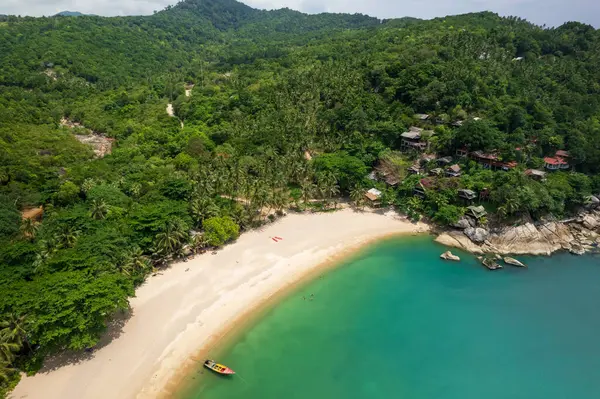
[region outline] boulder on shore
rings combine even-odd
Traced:
[[[582,222],[583,226],[590,230],[593,230],[600,225],[600,222],[593,216],[589,214],[584,216]]]
[[[447,260],[458,261],[460,261],[460,257],[457,256],[451,253],[451,251],[447,251],[440,255],[440,258]]]
[[[485,229],[478,227],[479,228],[470,227],[464,230],[464,234],[472,241],[476,243],[481,244],[485,242],[489,236],[489,231]]]
[[[473,221],[469,218],[463,216],[452,226],[454,227],[463,230],[468,228],[470,227],[474,227],[475,225],[474,221]]]
[[[580,256],[585,254],[586,252],[585,248],[582,248],[584,247],[577,243],[575,245],[574,244],[570,250],[570,253],[575,255],[579,255]]]
[[[504,257],[504,259],[503,259],[506,264],[521,267],[526,267],[526,265],[519,261],[513,258],[509,257]]]

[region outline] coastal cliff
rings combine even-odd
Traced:
[[[582,213],[578,217],[564,221],[556,221],[536,224],[530,222],[517,226],[507,226],[489,230],[481,228],[467,227],[444,232],[437,237],[436,241],[447,246],[456,247],[477,254],[493,253],[502,255],[513,254],[549,255],[560,250],[565,250],[578,255],[597,251],[600,244],[600,211],[596,210],[588,213]]]

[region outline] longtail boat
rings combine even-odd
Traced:
[[[219,374],[226,375],[232,375],[236,373],[231,369],[226,366],[217,363],[213,360],[208,359],[204,362],[204,366],[209,369]]]
[[[487,267],[490,270],[496,270],[504,268],[493,259],[491,258],[484,258],[482,261],[483,265]]]

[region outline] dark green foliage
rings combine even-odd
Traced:
[[[95,186],[86,193],[86,195],[88,202],[99,201],[104,201],[107,205],[111,206],[115,206],[124,208],[128,207],[131,203],[131,199],[126,195],[118,188],[113,185],[103,184]]]
[[[6,197],[2,196],[0,199],[0,239],[7,240],[11,236],[15,234],[19,231],[19,225],[21,220],[21,216],[18,209],[13,201],[11,201]]]
[[[325,154],[316,158],[314,162],[317,171],[326,172],[331,172],[340,184],[340,188],[344,190],[349,190],[351,186],[361,183],[367,173],[367,166],[359,159],[349,155],[345,152],[336,152],[338,153]]]
[[[86,271],[69,271],[49,274],[29,281],[16,281],[2,284],[2,291],[14,293],[10,297],[4,296],[0,301],[0,311],[4,314],[9,310],[22,314],[27,314],[32,323],[27,326],[31,344],[40,344],[45,351],[64,348],[81,349],[95,345],[105,328],[106,315],[119,309],[123,310],[127,309],[127,296],[133,295],[133,286],[120,274],[105,274],[93,275]]]
[[[472,151],[482,150],[487,151],[498,149],[501,143],[500,132],[491,126],[487,122],[479,120],[480,121],[470,120],[457,129],[455,139],[457,147],[461,148],[465,147]]]
[[[239,227],[230,217],[224,216],[226,217],[213,217],[208,219],[203,222],[203,228],[205,232],[205,237],[208,244],[215,247],[219,247],[229,241],[236,239],[239,235]]]

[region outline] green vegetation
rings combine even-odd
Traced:
[[[481,13],[423,21],[408,19],[383,21],[360,15],[306,15],[291,10],[259,11],[233,1],[189,0],[147,17],[104,18],[91,16],[39,18],[3,17],[0,23],[0,211],[0,317],[15,333],[1,332],[1,387],[14,385],[16,369],[34,371],[46,355],[68,348],[79,349],[95,346],[112,313],[128,307],[127,300],[149,272],[175,258],[223,244],[292,205],[299,208],[331,209],[342,195],[363,208],[368,188],[382,190],[382,204],[393,204],[416,220],[424,214],[440,224],[455,224],[469,204],[457,196],[460,189],[471,189],[489,212],[489,222],[522,216],[569,215],[600,190],[600,34],[590,26],[572,23],[546,30],[522,20]],[[569,171],[550,172],[539,181],[523,173],[528,168],[544,169],[544,159],[560,150],[568,150]],[[429,158],[403,148],[401,134],[414,125],[423,128],[424,152],[437,154]],[[92,134],[113,139],[112,154],[95,158],[91,147],[77,140]],[[458,158],[456,150],[493,154],[494,166],[487,168],[473,156]],[[22,221],[19,211],[43,205],[43,218]],[[447,177],[445,168],[455,163],[461,167],[459,177]],[[379,182],[367,178],[375,167],[379,172]],[[167,102],[173,104],[175,117],[166,115]],[[442,165],[435,159],[453,157],[452,164]],[[430,177],[410,175],[413,167]],[[191,97],[185,95],[185,86],[193,86]],[[428,113],[429,119],[418,118],[415,113]]]

